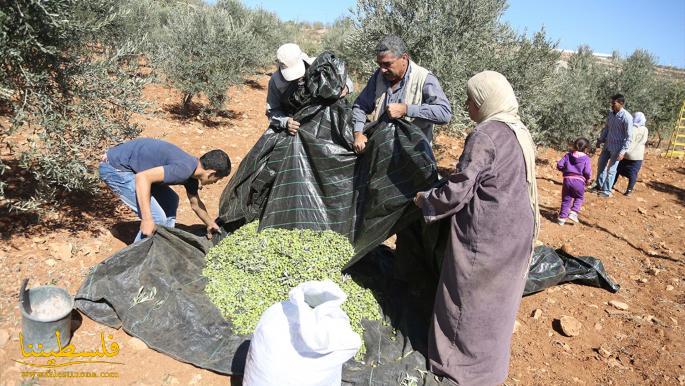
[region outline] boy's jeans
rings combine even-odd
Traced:
[[[126,171],[121,171],[111,166],[109,163],[101,162],[99,166],[99,173],[100,177],[109,187],[129,207],[140,217],[140,210],[138,206],[135,189],[135,173]],[[152,184],[151,191],[151,200],[150,207],[154,223],[168,227],[174,227],[176,214],[179,202],[179,197],[168,185]],[[142,233],[139,231],[134,241],[134,243],[142,239]]]
[[[598,165],[598,175],[596,185],[600,192],[610,194],[612,189],[613,183],[615,179],[618,166],[618,159],[620,151],[612,152],[605,148],[604,148],[599,156]]]

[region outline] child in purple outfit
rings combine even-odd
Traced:
[[[583,152],[588,148],[589,141],[584,138],[579,138],[575,140],[572,151],[565,154],[563,158],[557,162],[557,167],[563,174],[562,202],[557,222],[561,225],[565,224],[567,219],[578,222],[578,213],[583,205],[585,187],[591,176],[591,161],[589,156]]]

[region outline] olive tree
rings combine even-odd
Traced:
[[[247,75],[253,74],[259,66],[269,63],[278,40],[278,19],[272,14],[262,10],[248,10],[236,1],[221,1],[215,6],[201,5],[176,6],[163,27],[163,33],[154,51],[153,61],[163,72],[172,85],[183,92],[181,104],[187,113],[194,96],[203,93],[208,97],[213,112],[221,111],[225,102],[227,88],[231,85],[241,83]]]
[[[556,69],[557,75],[554,81],[555,85],[550,96],[551,107],[542,115],[536,137],[538,142],[559,148],[563,148],[570,142],[579,137],[593,138],[600,124],[606,117],[607,106],[606,101],[606,96],[601,93],[601,83],[606,76],[607,68],[597,62],[591,49],[586,46],[581,46],[575,54],[571,55],[567,62]]]
[[[27,0],[10,0],[0,10],[0,106],[11,115],[12,124],[8,127],[0,125],[0,141],[10,149],[4,165],[0,165],[0,174],[4,174],[0,189],[0,206],[5,210],[31,210],[46,202],[55,202],[63,192],[92,192],[96,190],[97,178],[92,168],[105,148],[113,143],[135,136],[140,131],[130,120],[131,113],[140,110],[139,97],[142,83],[125,64],[131,52],[125,47],[110,51],[104,49],[100,39],[113,17],[102,17],[116,11],[116,1],[57,0],[46,2]],[[8,174],[8,161],[14,170]]]

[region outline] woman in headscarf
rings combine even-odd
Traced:
[[[417,193],[414,203],[421,208],[425,221],[431,222],[450,217],[451,233],[443,263],[435,301],[429,341],[429,360],[431,369],[436,375],[445,376],[462,385],[493,385],[503,383],[508,373],[511,339],[516,315],[521,300],[533,247],[539,226],[535,172],[535,148],[532,138],[518,116],[518,104],[511,85],[502,74],[492,71],[484,71],[467,80],[467,104],[470,118],[478,124],[467,139],[455,171],[441,188]]]
[[[620,175],[628,178],[628,185],[624,195],[627,196],[631,195],[637,180],[638,174],[643,162],[646,143],[648,139],[648,130],[645,126],[647,120],[643,112],[636,112],[633,117],[633,131],[631,139],[631,144],[629,150],[625,153],[624,157],[619,163],[617,169],[617,177]],[[618,179],[614,179],[614,186]]]

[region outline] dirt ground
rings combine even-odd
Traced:
[[[506,385],[685,385],[685,236],[685,161],[662,158],[657,152],[649,150],[634,195],[626,198],[617,191],[613,198],[604,200],[588,193],[579,224],[559,226],[555,220],[560,200],[561,178],[554,165],[562,153],[548,149],[539,149],[537,170],[542,219],[541,242],[556,248],[563,247],[572,254],[596,256],[602,260],[608,272],[622,287],[618,293],[572,284],[561,285],[523,299],[513,340],[511,366]],[[75,293],[91,268],[131,242],[138,227],[136,217],[107,192],[94,199],[75,199],[61,210],[50,214],[33,226],[21,218],[0,218],[0,263],[4,268],[0,273],[0,385],[42,384],[173,385],[224,385],[231,382],[230,378],[177,361],[150,349],[120,330],[114,330],[79,316],[73,342],[78,351],[97,351],[103,338],[108,348],[115,342],[121,347],[119,354],[106,360],[113,363],[74,365],[54,371],[92,372],[100,378],[39,378],[32,382],[28,371],[46,371],[16,362],[45,363],[35,358],[23,358],[20,349],[21,315],[18,305],[18,292],[22,278],[30,278],[30,285],[55,284]],[[176,90],[156,84],[146,86],[144,96],[151,104],[145,113],[134,118],[143,129],[142,136],[165,139],[196,155],[214,148],[225,149],[233,161],[233,172],[266,127],[267,121],[263,113],[268,76],[264,76],[230,90],[229,115],[209,120],[183,118],[177,114],[180,95]],[[464,140],[438,135],[435,147],[441,169],[452,170],[461,151]],[[200,194],[212,215],[216,214],[220,195],[227,181],[204,188]],[[183,198],[178,213],[178,226],[197,231],[203,227]],[[567,337],[560,333],[559,318],[570,315],[581,324],[578,336]],[[611,305],[610,300],[627,304],[625,311]],[[625,189],[626,180],[622,178],[616,187],[621,191]]]

